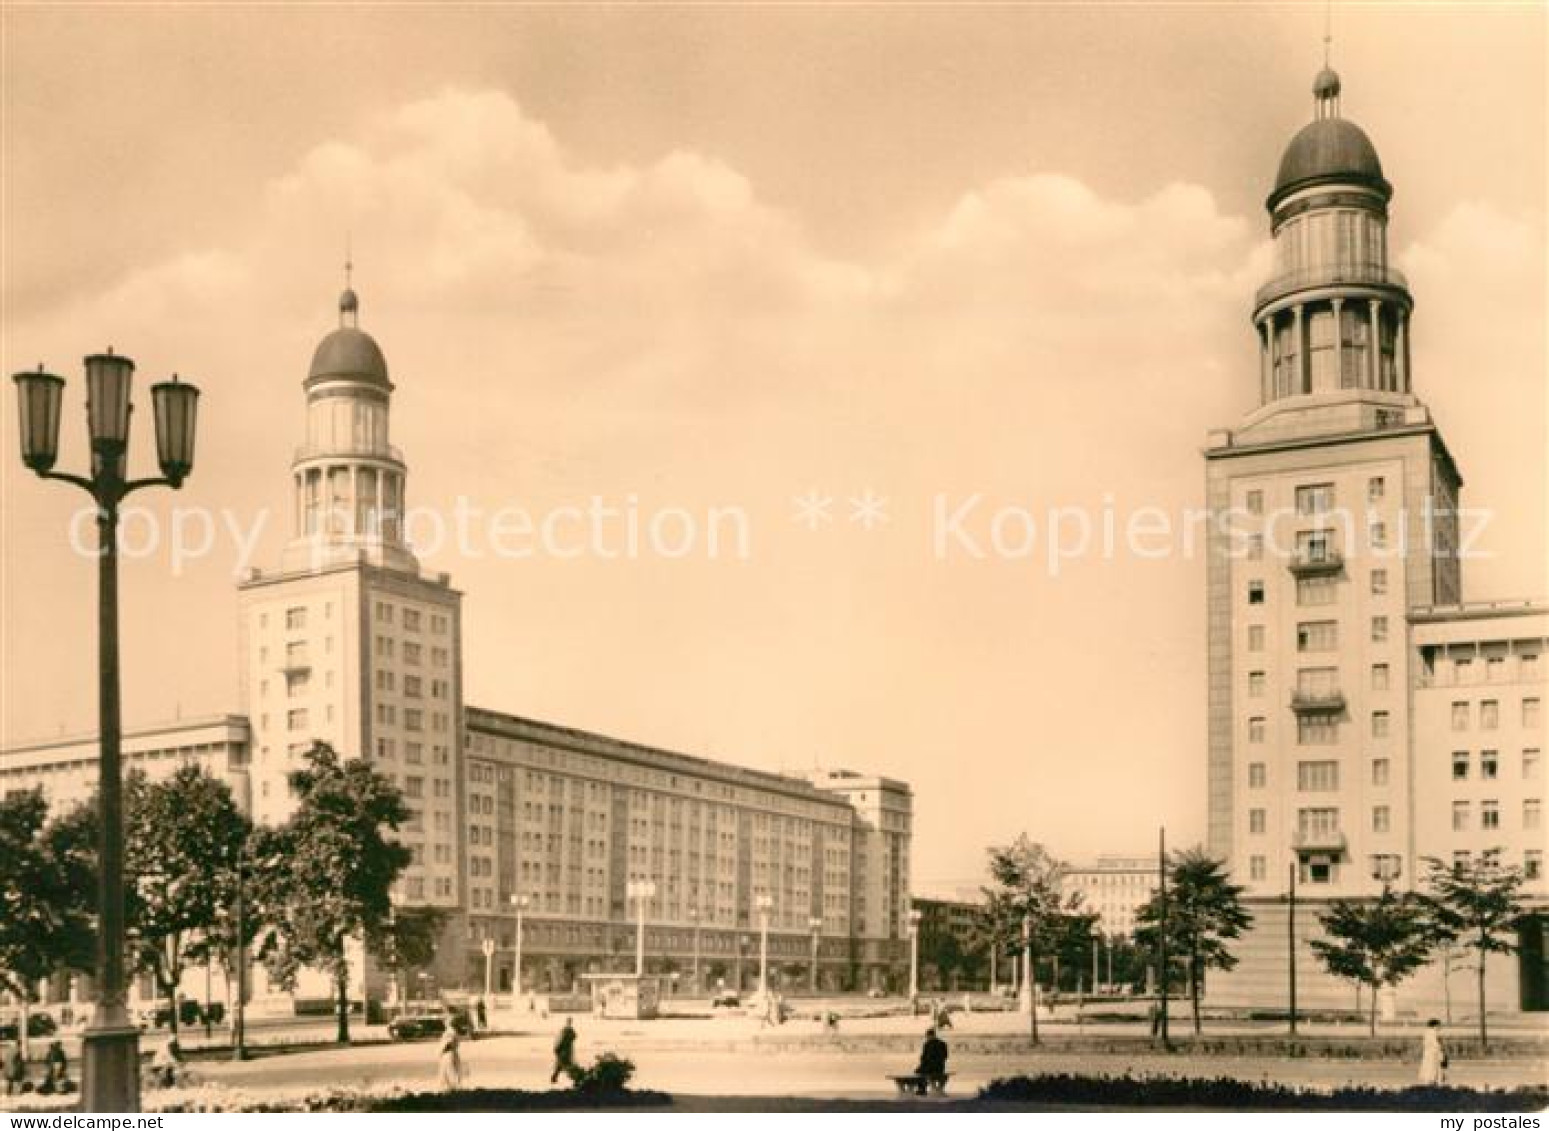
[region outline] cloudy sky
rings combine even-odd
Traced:
[[[737,507],[747,518],[747,556],[501,558],[488,543],[423,548],[465,593],[468,702],[775,770],[841,764],[907,778],[917,791],[916,882],[934,888],[977,882],[984,844],[1027,831],[1070,858],[1146,847],[1162,821],[1177,842],[1204,835],[1204,565],[1198,556],[1091,555],[1050,570],[1044,551],[1008,559],[986,545],[998,512],[1010,530],[1057,507],[1178,513],[1202,503],[1204,435],[1252,407],[1258,379],[1248,305],[1268,266],[1264,202],[1282,146],[1311,113],[1310,82],[1322,59],[1323,6],[726,6],[697,7],[4,7],[3,358],[7,372],[44,363],[68,377],[63,466],[82,461],[79,357],[111,343],[152,380],[176,369],[203,387],[199,466],[183,492],[138,496],[166,533],[174,507],[199,508],[258,538],[247,565],[274,567],[290,526],[288,468],[312,346],[331,328],[348,233],[365,327],[386,350],[395,383],[393,438],[410,463],[410,504],[439,514],[633,503],[640,515]],[[1344,111],[1371,133],[1396,191],[1391,248],[1415,290],[1415,381],[1461,464],[1468,502],[1499,511],[1467,576],[1472,598],[1542,594],[1545,550],[1545,14],[1541,5],[1335,6],[1334,61],[1345,79]],[[70,551],[67,522],[80,499],[22,473],[12,446],[0,461],[1,742],[94,726],[93,564]],[[228,532],[175,574],[165,545],[123,567],[126,723],[238,710],[233,577],[243,558]],[[943,504],[987,547],[984,559],[933,538]],[[807,530],[793,500],[829,496],[831,522]],[[853,521],[868,491],[888,521]],[[5,394],[0,433],[14,446],[14,404]],[[149,471],[149,411],[134,441]]]

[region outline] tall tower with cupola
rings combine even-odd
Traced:
[[[1393,194],[1370,139],[1358,126],[1340,116],[1341,81],[1334,71],[1325,67],[1314,82],[1314,119],[1296,134],[1284,153],[1274,188],[1267,201],[1274,244],[1274,276],[1257,294],[1253,316],[1261,342],[1261,404],[1282,406],[1288,398],[1346,393],[1407,395],[1411,392],[1407,325],[1413,305],[1404,277],[1388,266],[1388,206]],[[1400,402],[1383,397],[1345,398],[1357,402],[1390,410]]]
[[[1388,224],[1393,192],[1369,136],[1341,113],[1341,78],[1326,66],[1313,83],[1313,119],[1290,140],[1266,203],[1274,242],[1274,273],[1253,298],[1252,319],[1259,343],[1258,404],[1236,428],[1212,433],[1206,453],[1207,502],[1214,517],[1208,562],[1209,660],[1209,843],[1252,896],[1280,898],[1293,874],[1308,898],[1364,895],[1413,880],[1417,864],[1411,817],[1408,610],[1459,599],[1455,508],[1461,479],[1429,411],[1413,392],[1408,329],[1415,304],[1403,276],[1389,265]]]
[[[339,324],[317,344],[305,381],[305,434],[291,461],[293,512],[292,532],[278,571],[253,571],[240,586],[242,696],[252,729],[252,801],[256,821],[282,822],[295,805],[286,779],[315,740],[326,741],[345,757],[366,759],[401,788],[411,816],[398,835],[414,858],[394,896],[399,902],[454,908],[462,903],[461,598],[446,576],[423,571],[405,537],[406,464],[389,439],[390,401],[394,389],[382,349],[359,325],[360,299],[348,286],[338,301]]]
[[[359,298],[348,286],[339,300],[339,326],[318,343],[304,387],[307,399],[305,443],[296,449],[292,465],[295,495],[293,536],[285,555],[286,568],[319,567],[333,562],[362,560],[400,571],[417,572],[417,562],[404,540],[403,520],[406,471],[400,452],[389,443],[390,400],[393,388],[382,351],[371,336],[359,329]]]

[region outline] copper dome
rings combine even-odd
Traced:
[[[1384,177],[1376,150],[1364,131],[1350,121],[1335,116],[1310,122],[1298,132],[1285,150],[1268,206],[1272,210],[1285,196],[1298,189],[1322,183],[1357,183],[1378,189],[1385,201],[1391,197],[1391,187]]]
[[[371,336],[357,328],[346,326],[333,331],[320,342],[315,351],[309,373],[309,380],[327,377],[340,377],[362,379],[391,388],[385,358],[380,348]]]

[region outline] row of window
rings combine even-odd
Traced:
[[[309,610],[306,606],[293,606],[286,609],[284,615],[285,628],[290,631],[297,631],[305,629],[308,624]],[[323,615],[325,620],[332,620],[333,603],[329,601],[323,604]],[[259,627],[263,629],[268,627],[268,612],[260,612],[258,620]]]
[[[403,881],[406,898],[411,901],[426,899],[426,889],[425,876],[410,875]],[[453,896],[453,881],[446,877],[435,877],[433,889],[435,898],[448,899]]]
[[[1294,490],[1295,511],[1298,516],[1307,517],[1331,513],[1338,504],[1335,484],[1326,482],[1296,486]],[[1379,504],[1386,496],[1385,476],[1374,476],[1367,479],[1367,504]],[[1264,512],[1264,495],[1262,489],[1250,489],[1245,496],[1245,508],[1249,514],[1261,516]]]
[[[1328,683],[1326,690],[1337,690],[1337,685],[1333,682],[1337,667],[1298,669],[1297,690],[1310,693],[1313,684]],[[1390,667],[1386,662],[1370,666],[1370,689],[1376,691],[1385,691],[1390,689]],[[1266,694],[1267,674],[1264,670],[1253,670],[1248,672],[1247,685],[1247,695],[1251,698],[1261,698]]]
[[[396,739],[387,737],[378,737],[376,744],[376,753],[378,761],[391,761],[397,758],[398,744]],[[423,764],[423,745],[419,742],[406,740],[403,745],[404,759],[405,763],[411,765]],[[450,761],[448,749],[445,745],[435,744],[431,747],[431,765],[448,765]]]
[[[400,655],[404,663],[410,666],[422,666],[424,651],[419,643],[412,641],[396,641],[392,636],[377,634],[374,639],[377,654],[380,659],[392,660]],[[448,648],[440,646],[433,646],[429,649],[430,667],[445,668],[449,666],[450,652]]]
[[[1431,660],[1429,667],[1430,682],[1434,685],[1470,685],[1537,681],[1541,676],[1542,667],[1539,652],[1523,652],[1513,657],[1503,654],[1483,656],[1483,663],[1477,662],[1476,657],[1459,657],[1449,660]]]
[[[1493,748],[1479,751],[1478,770],[1480,780],[1494,780],[1499,776],[1500,752]],[[1524,780],[1537,780],[1539,773],[1542,751],[1538,748],[1523,748],[1520,759],[1521,775]],[[1472,757],[1470,751],[1453,751],[1451,765],[1451,776],[1454,781],[1468,780],[1471,772]]]
[[[375,619],[377,624],[390,625],[395,624],[395,617],[405,630],[417,632],[422,630],[423,615],[420,610],[410,607],[397,607],[388,602],[379,600],[375,606]],[[429,615],[429,627],[432,634],[443,635],[448,632],[450,621],[447,614],[434,612]]]
[[[1297,744],[1303,746],[1334,745],[1338,743],[1338,720],[1326,714],[1297,716]],[[1369,720],[1369,733],[1372,738],[1385,738],[1391,735],[1391,713],[1387,711],[1372,711]],[[1267,717],[1253,716],[1248,718],[1248,740],[1250,744],[1263,744],[1267,739]]]
[[[405,672],[402,683],[402,693],[407,698],[425,698],[425,686],[421,676]],[[376,691],[381,692],[395,692],[398,688],[397,673],[391,670],[379,669],[376,674]],[[429,684],[429,697],[435,699],[446,699],[449,695],[449,681],[433,677]]]
[[[403,730],[419,733],[425,729],[425,713],[422,708],[404,707],[401,713]],[[388,726],[399,725],[400,714],[398,705],[378,702],[376,706],[376,721],[379,725]],[[435,711],[429,715],[430,730],[436,732],[445,732],[449,729],[447,713]]]
[[[1501,805],[1497,799],[1486,799],[1479,802],[1479,828],[1488,830],[1501,829]],[[1522,829],[1535,830],[1541,827],[1542,813],[1542,799],[1529,798],[1522,801]],[[1472,802],[1465,800],[1455,800],[1452,805],[1452,830],[1457,831],[1467,831],[1471,828],[1472,812]]]
[[[1520,703],[1520,725],[1524,728],[1538,728],[1541,724],[1541,700],[1536,697],[1524,697]],[[1479,728],[1483,730],[1494,730],[1500,727],[1500,700],[1488,699],[1479,702]],[[1466,731],[1472,726],[1473,710],[1470,701],[1452,701],[1451,706],[1451,730],[1456,731]]]
[[[1402,873],[1402,857],[1395,854],[1373,854],[1368,857],[1368,873],[1373,880],[1388,882],[1398,880]],[[1329,883],[1337,879],[1337,866],[1327,861],[1311,862],[1302,863],[1298,871],[1299,881],[1303,883]],[[1543,877],[1543,849],[1528,849],[1523,852],[1522,869],[1527,880],[1535,881]],[[1267,858],[1262,855],[1252,855],[1249,860],[1251,880],[1260,881],[1267,879]],[[1469,850],[1458,850],[1453,853],[1453,866],[1465,866],[1473,859]]]
[[[1336,835],[1340,832],[1339,812],[1338,808],[1302,808],[1297,810],[1297,832],[1302,835]],[[1480,828],[1486,830],[1501,830],[1501,803],[1494,798],[1479,802]],[[1530,798],[1522,802],[1522,829],[1528,831],[1540,829],[1542,820],[1542,799]],[[1452,804],[1452,830],[1470,831],[1472,817],[1472,802],[1459,799]],[[1391,831],[1391,806],[1379,805],[1371,809],[1371,832],[1380,834]],[[1267,831],[1267,809],[1253,808],[1248,811],[1248,830],[1251,835],[1264,835]]]

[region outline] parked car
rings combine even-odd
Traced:
[[[171,1009],[164,1001],[153,1005],[144,1006],[138,1013],[138,1022],[142,1029],[170,1027]],[[179,1026],[192,1026],[202,1024],[206,1012],[199,1001],[184,999],[179,1002],[178,1015]],[[224,1015],[224,1005],[220,1003],[210,1003],[210,1020],[212,1024],[220,1022]]]
[[[741,1002],[740,994],[736,990],[730,989],[721,989],[716,992],[711,1001],[712,1008],[729,1007],[734,1008],[740,1006]]]
[[[426,1013],[409,1014],[395,1019],[388,1024],[388,1032],[394,1040],[410,1040],[437,1037],[444,1033],[447,1019],[444,1013]]]
[[[40,1011],[35,1011],[28,1014],[27,1031],[29,1037],[45,1037],[55,1035],[58,1025],[50,1014]],[[0,1041],[13,1041],[17,1039],[20,1031],[20,1017],[18,1013],[0,1020]]]

